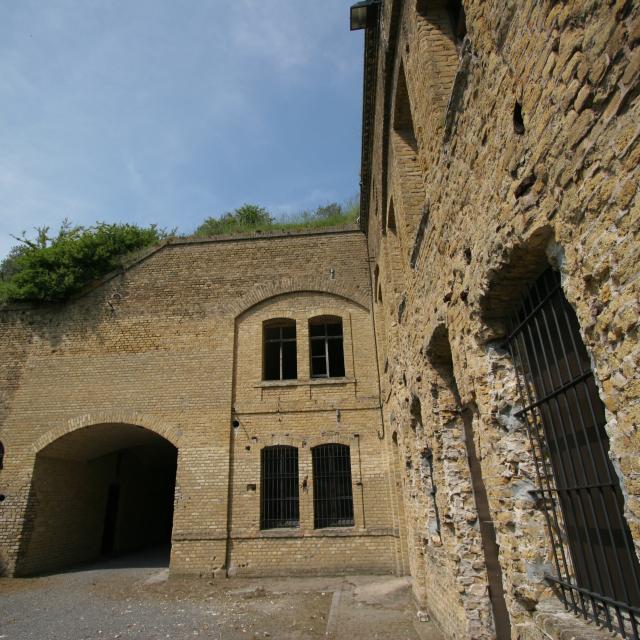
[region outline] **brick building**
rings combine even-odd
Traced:
[[[352,10],[352,27],[365,29],[361,229],[169,242],[64,306],[44,309],[17,308],[0,310],[0,495],[0,561],[6,574],[29,574],[170,539],[172,572],[251,575],[367,572],[411,574],[416,598],[450,638],[611,638],[600,626],[637,638],[640,594],[637,552],[640,544],[638,319],[640,315],[638,163],[640,1],[632,0],[389,0],[357,3]]]
[[[0,536],[4,572],[21,575],[51,570],[111,552],[121,552],[171,540],[171,570],[210,575],[222,570],[247,575],[354,572],[393,572],[398,570],[398,544],[382,430],[366,244],[359,229],[304,234],[171,242],[147,254],[121,274],[115,274],[78,299],[54,309],[7,309],[2,312],[2,441],[4,448]]]

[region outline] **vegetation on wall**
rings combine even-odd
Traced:
[[[202,237],[260,231],[294,231],[335,226],[341,226],[355,223],[359,214],[359,205],[356,199],[352,199],[343,204],[333,203],[319,207],[312,211],[304,211],[300,213],[275,219],[265,208],[252,204],[246,204],[232,212],[226,213],[219,218],[208,217],[195,231],[193,236]]]
[[[130,224],[116,224],[98,223],[92,227],[73,226],[65,219],[57,233],[51,234],[49,227],[36,228],[34,237],[28,237],[25,233],[15,238],[18,242],[0,264],[0,304],[8,302],[52,303],[64,301],[109,273],[123,266],[131,254],[159,243],[175,233],[160,229],[155,224],[145,228]],[[217,218],[209,217],[192,234],[197,237],[268,231],[295,231],[345,225],[355,223],[359,214],[358,202],[354,199],[344,204],[333,203],[276,220],[266,209],[254,204],[246,204]]]
[[[145,228],[129,224],[116,224],[98,223],[92,227],[72,226],[68,221],[64,221],[57,233],[51,236],[49,227],[37,228],[35,238],[28,238],[25,233],[18,239],[19,243],[0,264],[0,302],[58,302],[68,298],[104,275],[122,266],[124,257],[136,251],[155,244],[166,238],[168,234],[154,225]]]

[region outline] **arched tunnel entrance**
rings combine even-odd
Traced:
[[[177,449],[163,437],[145,428],[126,424],[102,424],[83,428],[58,438],[37,453],[26,511],[16,573],[22,575],[52,571],[94,559],[117,556],[147,548],[165,546],[167,555],[170,548],[177,463]]]

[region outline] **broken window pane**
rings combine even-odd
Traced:
[[[338,340],[328,340],[329,374],[332,377],[340,377],[345,376],[343,346],[342,339]]]
[[[282,375],[281,379],[297,379],[297,360],[296,345],[295,341],[282,342]]]
[[[276,341],[271,343],[266,343],[265,347],[264,380],[276,380],[280,379],[280,344]]]

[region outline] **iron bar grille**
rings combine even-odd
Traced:
[[[263,327],[264,347],[264,364],[263,368],[264,380],[276,380],[297,379],[296,321],[281,320],[281,321],[271,322]]]
[[[351,474],[350,451],[349,446],[338,444],[325,444],[312,448],[314,499],[314,528],[354,526],[354,516]]]
[[[549,269],[534,284],[511,321],[508,343],[516,368],[519,388],[524,408],[520,413],[526,422],[536,466],[539,489],[553,550],[555,575],[548,576],[568,609],[628,638],[638,639],[638,621],[640,614],[640,573],[631,535],[623,514],[623,499],[618,478],[608,455],[609,448],[604,407],[599,395],[589,357],[580,335],[577,317],[562,292],[559,274]]]
[[[322,321],[311,321],[309,327],[311,358],[311,377],[340,377],[345,376],[343,342],[342,321],[339,317]]]
[[[267,529],[299,526],[299,494],[298,451],[296,447],[278,445],[263,448],[261,452],[261,529]]]

